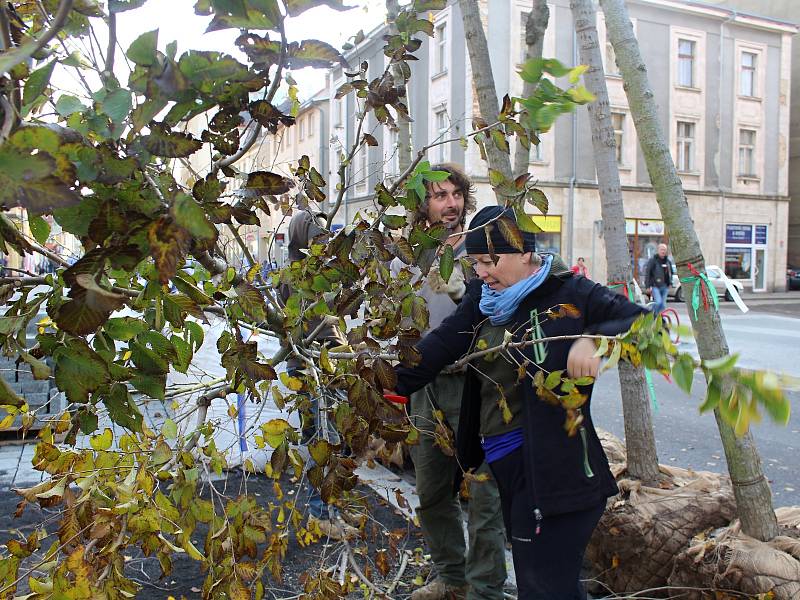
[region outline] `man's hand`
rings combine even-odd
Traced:
[[[466,288],[463,272],[460,269],[454,268],[448,282],[444,282],[440,274],[438,262],[430,270],[427,277],[427,281],[431,289],[437,293],[446,293],[454,302],[458,302],[464,295]]]
[[[596,346],[592,340],[585,338],[580,338],[574,342],[569,351],[567,363],[567,372],[570,378],[578,378],[588,376],[593,377],[597,377],[601,358],[593,356],[597,350]]]

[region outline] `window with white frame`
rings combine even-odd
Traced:
[[[308,137],[313,137],[314,133],[314,112],[310,112],[307,116],[307,121]]]
[[[626,114],[618,112],[612,112],[611,115],[612,126],[614,131],[616,161],[618,165],[624,165],[624,145],[625,139],[624,134]]]
[[[333,125],[336,127],[342,127],[344,123],[344,106],[345,98],[340,98],[338,99],[334,99],[333,104]]]
[[[434,118],[436,141],[441,141],[447,139],[449,127],[449,120],[446,108],[440,108],[435,111]],[[439,163],[446,162],[448,159],[448,144],[441,144],[435,147],[434,160]]]
[[[741,53],[740,64],[739,95],[749,97],[755,97],[757,94],[756,72],[758,55],[753,52],[744,51]]]
[[[677,170],[681,172],[690,172],[694,171],[695,132],[695,123],[688,121],[677,121],[676,144],[677,144],[675,157]]]
[[[531,140],[530,151],[530,162],[534,163],[537,162],[544,162],[543,142],[540,137],[538,144],[533,143],[537,140],[533,139]],[[539,137],[538,132],[537,133],[537,137]]]
[[[385,175],[389,177],[394,177],[399,175],[399,129],[396,127],[390,127],[385,130],[384,169]]]
[[[442,73],[446,71],[448,62],[447,45],[447,24],[443,22],[435,27],[434,37],[435,43],[435,54],[434,75]]]
[[[678,38],[678,64],[677,81],[678,85],[686,87],[695,87],[695,82],[694,75],[696,52],[696,42],[693,40]]]
[[[355,191],[358,195],[366,193],[368,185],[368,145],[365,143],[361,143],[353,158],[353,169],[351,172],[351,181],[355,183]],[[358,118],[356,120],[353,132],[353,138],[350,145],[358,141],[354,138],[357,132]]]
[[[298,128],[298,137],[299,141],[304,140],[305,136],[305,116],[302,115],[297,118]]]
[[[753,178],[757,176],[755,160],[756,142],[756,130],[748,129],[741,128],[739,132],[738,173],[740,177],[749,177]]]

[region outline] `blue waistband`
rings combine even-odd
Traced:
[[[481,438],[481,444],[484,451],[486,463],[492,463],[506,456],[523,445],[524,437],[523,430],[520,428],[502,434],[491,436],[485,436]]]

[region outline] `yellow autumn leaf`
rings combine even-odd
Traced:
[[[109,449],[113,441],[113,431],[109,428],[105,428],[102,433],[90,437],[90,444],[93,449],[97,451],[104,451]]]

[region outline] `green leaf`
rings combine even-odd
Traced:
[[[345,6],[341,0],[286,0],[284,4],[290,17],[294,17],[298,16],[307,10],[319,6],[325,6],[338,11],[346,11],[355,8],[354,6]]]
[[[51,213],[54,208],[71,206],[80,202],[80,197],[66,186],[61,180],[52,175],[56,170],[56,162],[52,157],[43,152],[33,155],[21,153],[6,145],[0,149],[0,207],[7,209],[20,205],[35,214]]]
[[[586,104],[595,101],[596,97],[583,86],[579,86],[568,89],[566,93],[575,104]]]
[[[531,233],[541,233],[543,230],[536,224],[531,216],[526,213],[520,208],[515,206],[514,211],[517,224],[521,231]]]
[[[142,432],[143,417],[128,391],[126,385],[118,383],[112,386],[110,393],[103,398],[103,402],[108,410],[109,416],[113,422],[134,432]]]
[[[126,54],[129,59],[138,65],[147,66],[155,65],[157,53],[158,29],[156,29],[142,34],[130,45]]]
[[[453,248],[450,244],[446,244],[440,259],[439,268],[439,272],[442,279],[448,283],[454,269],[454,255]]]
[[[721,397],[721,386],[719,380],[713,377],[711,377],[708,382],[706,396],[704,401],[698,410],[701,414],[714,409],[719,405]]]
[[[403,228],[406,224],[406,217],[402,215],[383,214],[381,217],[381,221],[387,229],[399,229]]]
[[[677,385],[686,393],[690,395],[693,382],[694,370],[695,366],[693,358],[687,354],[682,354],[677,358],[672,367],[672,375]]]
[[[119,88],[109,93],[105,97],[100,103],[100,110],[108,116],[116,124],[121,123],[128,115],[132,107],[132,98],[129,90],[123,88]]]
[[[177,439],[178,430],[177,429],[177,424],[170,418],[166,418],[162,426],[162,433],[166,439]]]
[[[519,72],[520,76],[525,82],[535,84],[541,79],[543,71],[542,70],[541,59],[537,59],[530,59],[523,64]]]
[[[723,374],[728,373],[733,370],[739,357],[738,353],[723,356],[716,359],[705,360],[701,363],[703,367],[717,374]]]
[[[35,102],[44,92],[49,83],[50,78],[52,74],[57,61],[51,61],[46,65],[32,72],[28,78],[25,85],[23,95],[23,105],[26,106]]]
[[[108,8],[110,13],[117,13],[138,8],[144,5],[147,0],[108,0]]]
[[[218,232],[216,228],[207,218],[205,212],[192,197],[186,194],[180,194],[175,201],[171,209],[171,213],[176,223],[185,229],[195,238],[203,240],[216,240]]]
[[[87,108],[77,97],[67,94],[61,94],[55,106],[57,113],[63,117],[67,117],[74,113],[83,111]]]
[[[526,197],[527,201],[537,208],[542,214],[547,215],[549,208],[549,200],[543,191],[539,189],[533,188],[528,193]]]
[[[17,407],[17,408],[21,407],[25,404],[25,400],[15,392],[11,388],[5,377],[0,377],[0,405],[5,405]]]
[[[246,281],[244,281],[235,287],[239,304],[246,315],[255,322],[260,322],[264,320],[266,316],[266,304],[263,296],[259,290]]]
[[[290,44],[287,60],[288,65],[293,69],[299,69],[307,67],[318,68],[328,68],[336,63],[348,69],[348,63],[338,50],[329,44],[318,40],[309,39],[301,41],[299,45],[295,43]]]
[[[138,334],[148,330],[150,328],[149,324],[142,320],[130,316],[126,317],[109,318],[104,327],[104,331],[111,337],[116,340],[123,341],[128,341],[134,338]]]
[[[109,380],[109,374],[106,364],[98,354],[92,350],[83,340],[73,339],[65,346],[57,348],[54,354],[55,366],[55,382],[58,388],[66,393],[67,401],[77,403],[84,403],[88,401],[89,393],[95,391]]]
[[[131,380],[131,385],[137,390],[146,396],[163,401],[165,397],[166,375],[153,375],[141,373],[134,376]]]
[[[141,138],[142,144],[148,152],[157,156],[173,158],[180,158],[189,156],[198,150],[202,147],[202,142],[194,138],[192,135],[175,131],[171,131],[165,125],[158,123],[150,123],[151,132]]]
[[[29,216],[29,226],[34,237],[40,245],[45,245],[50,235],[50,225],[44,218],[38,215]]]

